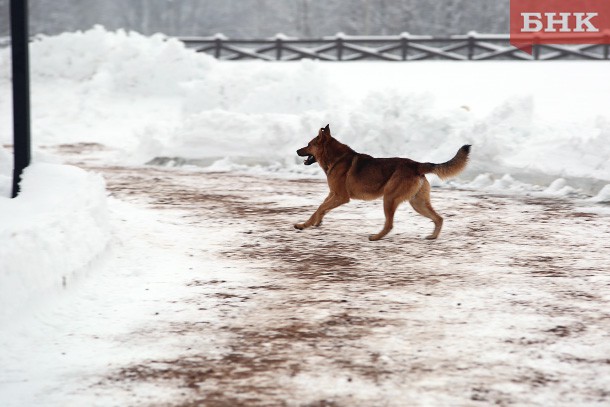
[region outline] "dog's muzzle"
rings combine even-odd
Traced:
[[[316,162],[316,160],[314,156],[310,155],[310,157],[309,155],[305,161],[304,159],[304,164],[306,165],[310,165]]]
[[[316,162],[317,161],[313,155],[311,155],[304,151],[306,149],[304,148],[297,150],[297,154],[302,157],[308,157],[304,160],[304,164],[306,165],[310,165]]]

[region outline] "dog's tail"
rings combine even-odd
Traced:
[[[471,145],[463,145],[452,159],[442,164],[426,163],[420,163],[420,170],[422,174],[433,173],[443,179],[449,178],[458,175],[466,166],[468,162]]]

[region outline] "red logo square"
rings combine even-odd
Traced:
[[[526,52],[532,54],[532,44],[610,44],[610,0],[510,0],[510,41],[512,45]]]

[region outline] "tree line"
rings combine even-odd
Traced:
[[[389,35],[403,33],[435,35],[462,34],[472,30],[484,33],[507,33],[509,28],[509,0],[283,0],[115,0],[93,1],[71,0],[30,0],[30,33],[56,34],[64,31],[85,30],[96,24],[100,24],[111,30],[122,28],[148,34],[159,32],[174,36],[209,36],[219,32],[233,38],[267,38],[279,32],[289,36],[312,38],[332,35],[338,32],[354,35]],[[0,0],[0,35],[8,35],[9,0]]]

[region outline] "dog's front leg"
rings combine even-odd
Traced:
[[[320,222],[316,222],[320,216],[320,213],[324,206],[327,205],[334,195],[331,191],[325,199],[323,203],[319,207],[306,222],[302,223],[298,223],[294,225],[295,228],[301,230],[314,225],[319,227]]]
[[[329,211],[345,203],[349,202],[349,197],[343,197],[331,192],[324,201],[314,213],[306,222],[294,225],[295,228],[301,230],[311,226],[318,226],[320,225],[325,214]]]

